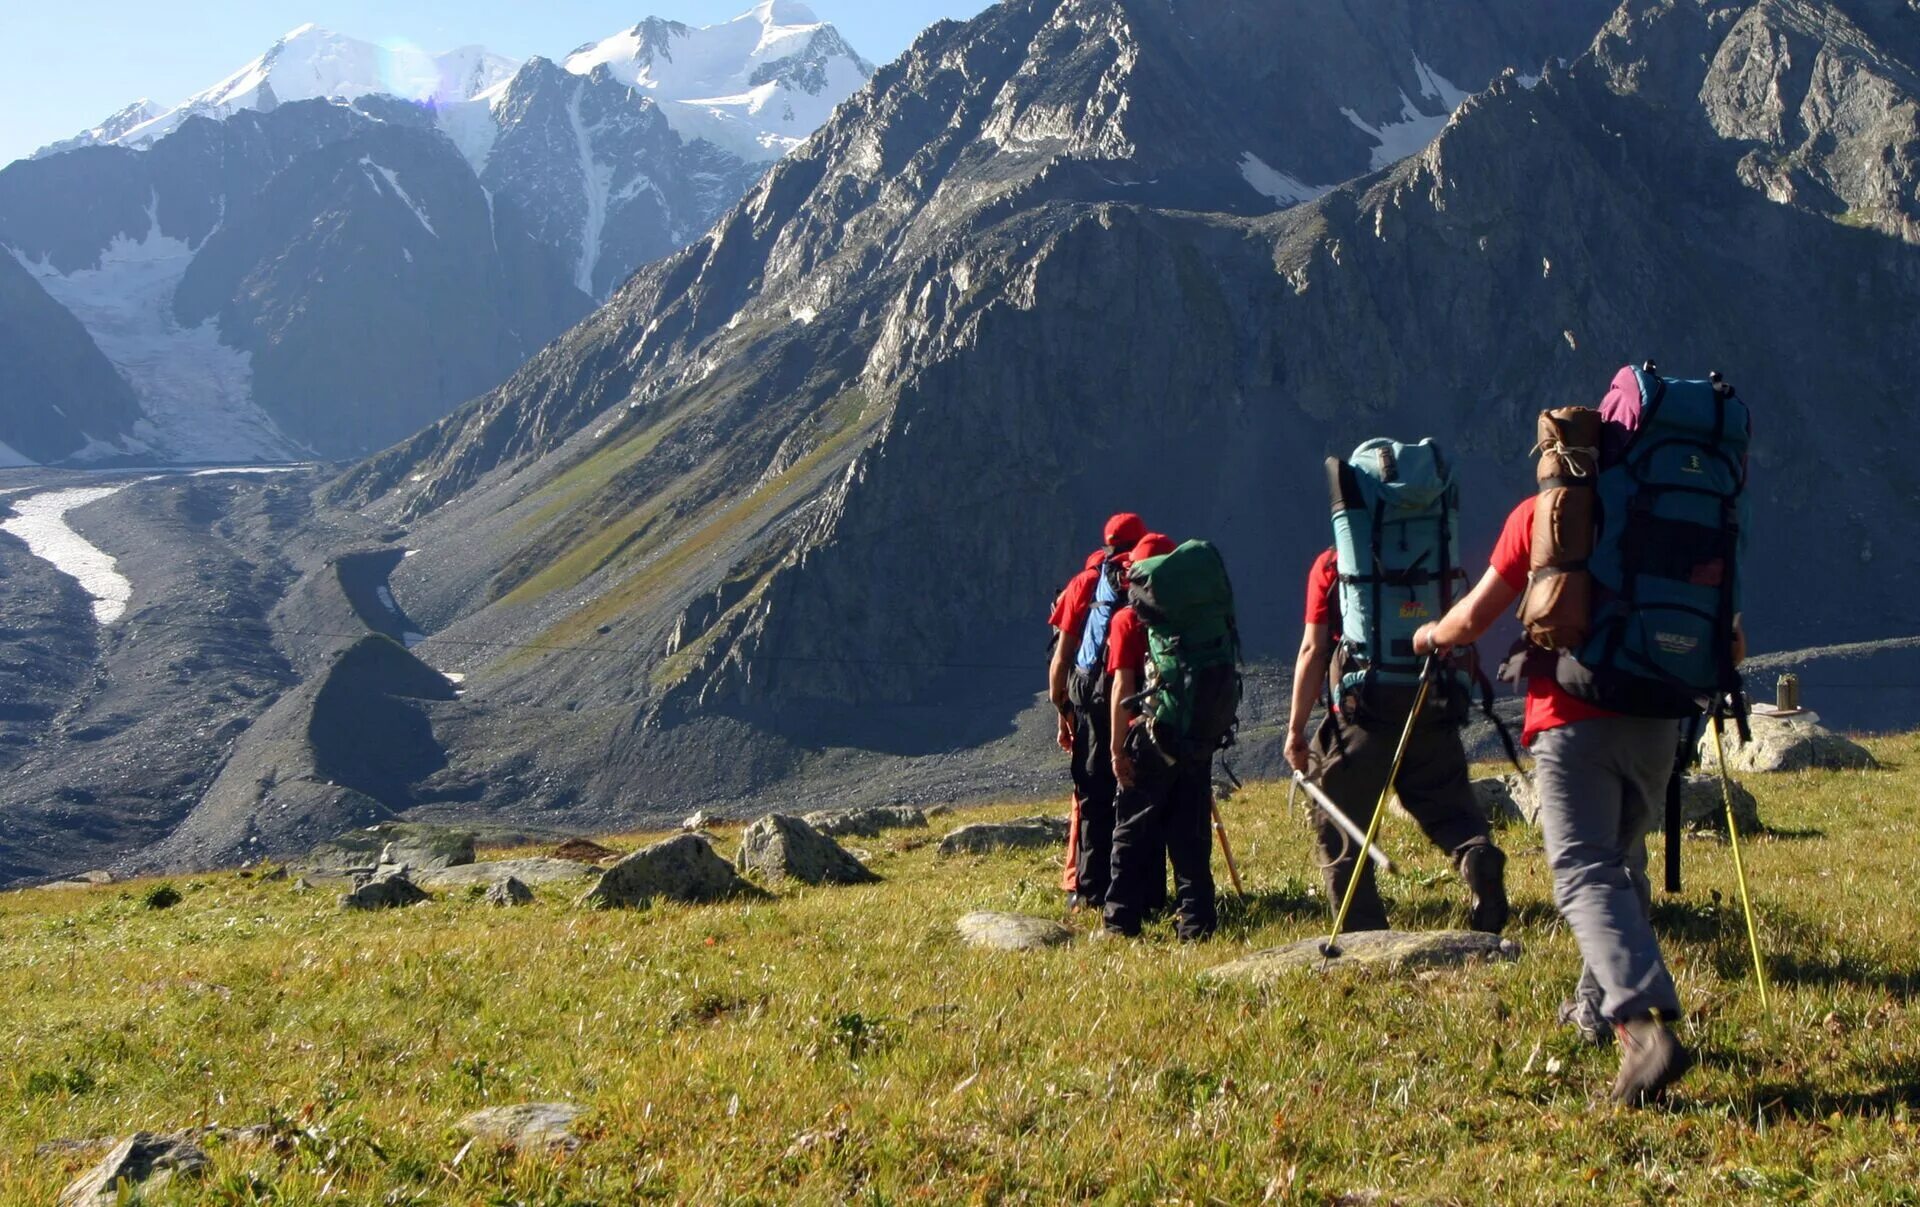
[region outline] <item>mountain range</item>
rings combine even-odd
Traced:
[[[641,265],[684,246],[741,196],[770,162],[801,142],[872,70],[833,29],[790,0],[766,0],[736,20],[703,29],[653,19],[555,61],[515,62],[473,46],[438,56],[383,47],[302,25],[227,79],[167,110],[139,101],[92,129],[0,170],[0,243],[37,286],[9,288],[3,325],[28,338],[64,309],[125,383],[110,406],[79,377],[22,395],[0,414],[0,440],[33,461],[229,461],[362,456],[401,438],[501,380]]]
[[[1046,605],[1112,511],[1133,508],[1165,532],[1212,538],[1229,559],[1250,659],[1240,766],[1270,767],[1306,567],[1329,538],[1322,460],[1377,435],[1444,439],[1465,482],[1467,555],[1484,558],[1506,510],[1532,490],[1535,412],[1598,399],[1620,364],[1652,358],[1674,373],[1725,372],[1754,409],[1754,557],[1745,586],[1748,628],[1763,651],[1907,634],[1902,599],[1920,555],[1890,535],[1920,524],[1920,491],[1890,434],[1920,360],[1920,36],[1914,0],[1007,0],[968,22],[936,23],[684,248],[643,268],[500,384],[348,471],[270,482],[218,479],[138,483],[86,511],[87,533],[130,566],[128,619],[83,643],[74,600],[0,577],[0,614],[34,625],[33,710],[0,726],[11,793],[0,875],[38,877],[116,859],[126,868],[203,865],[300,846],[393,815],[597,830],[775,796],[786,806],[957,799],[1045,790],[1062,775],[1040,704]],[[150,532],[193,555],[157,557]]]

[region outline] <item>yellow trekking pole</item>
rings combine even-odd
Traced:
[[[1734,864],[1760,1001],[1763,1011],[1768,1009],[1767,985],[1754,914],[1743,864],[1731,783],[1724,745],[1722,720],[1716,709],[1712,724]]]
[[[1420,685],[1394,756],[1389,776],[1377,803],[1361,848],[1362,854],[1374,847],[1382,821],[1395,790],[1397,779],[1416,724],[1424,708],[1434,673],[1435,659],[1431,654],[1423,668]],[[1327,941],[1322,945],[1321,954],[1328,958],[1337,958],[1341,953],[1337,943],[1356,895],[1358,883],[1365,871],[1360,856],[1356,855],[1345,893]]]

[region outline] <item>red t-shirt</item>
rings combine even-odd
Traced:
[[[1313,564],[1308,577],[1305,611],[1305,624],[1312,627],[1324,623],[1332,625],[1337,635],[1339,624],[1339,609],[1336,594],[1339,575],[1336,550],[1329,548],[1320,555]]]
[[[1149,650],[1147,627],[1130,606],[1114,611],[1108,632],[1108,673],[1117,673],[1125,668],[1143,673]]]
[[[1583,720],[1617,715],[1571,695],[1551,677],[1532,677],[1527,680],[1523,743],[1530,745],[1539,733]],[[1531,544],[1538,496],[1530,496],[1514,509],[1508,518],[1491,558],[1491,567],[1513,590],[1525,592],[1530,578]]]
[[[1073,577],[1056,599],[1048,623],[1068,639],[1077,641],[1082,633],[1093,603],[1100,576],[1100,566],[1104,558],[1102,554],[1099,560],[1092,560],[1087,568]]]

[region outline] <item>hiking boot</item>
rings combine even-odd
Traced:
[[[1615,1032],[1621,1047],[1621,1065],[1610,1096],[1615,1103],[1630,1106],[1645,1106],[1658,1102],[1670,1085],[1681,1077],[1696,1062],[1693,1053],[1683,1045],[1670,1026],[1655,1017],[1644,1016],[1616,1024]]]
[[[1597,1004],[1590,999],[1563,1000],[1558,1009],[1558,1021],[1563,1025],[1572,1027],[1585,1042],[1595,1047],[1606,1047],[1614,1041],[1613,1029],[1600,1015]]]
[[[1504,883],[1505,854],[1496,847],[1489,844],[1472,846],[1460,857],[1459,870],[1472,895],[1470,930],[1497,935],[1503,931],[1509,919],[1510,909]]]

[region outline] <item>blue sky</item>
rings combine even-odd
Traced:
[[[509,57],[561,56],[578,45],[627,28],[650,14],[702,25],[726,19],[750,8],[755,0],[320,0],[190,0],[161,5],[146,0],[0,0],[0,165],[94,124],[142,95],[163,106],[176,103],[242,66],[291,28],[310,22],[368,41],[404,39],[432,52],[476,43]],[[943,17],[968,17],[988,7],[991,0],[806,0],[821,18],[835,23],[862,55],[879,64],[898,56],[922,28]]]

